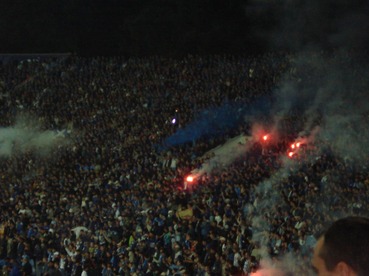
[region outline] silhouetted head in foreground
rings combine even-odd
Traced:
[[[334,222],[319,239],[314,250],[314,255],[312,260],[312,264],[318,275],[328,275],[362,276],[369,275],[369,219],[362,217],[345,217]]]

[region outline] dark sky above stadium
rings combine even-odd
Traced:
[[[60,1],[38,0],[1,0],[0,5],[0,53],[29,53],[72,52],[87,55],[151,55],[155,54],[166,55],[217,53],[255,53],[270,50],[294,50],[306,47],[334,48],[339,47],[353,47],[363,49],[369,42],[368,36],[369,22],[368,1],[357,0],[353,1],[333,0],[320,1],[286,0],[107,0],[70,0]]]

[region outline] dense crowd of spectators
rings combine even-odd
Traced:
[[[204,175],[185,190],[183,184],[185,176],[204,162],[203,154],[233,136],[251,131],[250,122],[244,121],[215,137],[198,140],[164,149],[157,146],[180,129],[185,128],[201,110],[220,106],[226,101],[249,105],[260,96],[270,96],[285,78],[297,79],[301,77],[292,62],[291,56],[283,53],[272,53],[257,57],[215,56],[188,56],[176,59],[160,57],[134,58],[85,58],[73,56],[61,59],[33,60],[3,64],[0,68],[0,139],[1,147],[7,146],[8,131],[16,126],[37,134],[47,130],[62,132],[51,144],[40,144],[36,147],[22,146],[16,138],[12,141],[10,150],[0,156],[1,193],[0,238],[0,265],[4,275],[249,275],[259,268],[261,258],[269,257],[274,265],[285,264],[281,257],[291,251],[297,256],[293,267],[287,268],[297,275],[307,275],[305,266],[315,241],[314,236],[327,222],[341,214],[358,213],[368,210],[369,181],[367,156],[359,165],[331,154],[327,146],[323,152],[314,148],[304,149],[310,157],[304,161],[304,155],[293,157],[298,166],[287,166],[280,156],[284,156],[289,144],[299,131],[300,121],[292,111],[279,121],[285,135],[277,142],[267,146],[257,142],[248,153],[238,157],[230,166],[219,168],[212,173]],[[260,116],[259,123],[269,120]]]

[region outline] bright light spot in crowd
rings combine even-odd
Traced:
[[[186,178],[187,182],[193,182],[194,179],[193,176],[189,176]]]
[[[264,142],[265,141],[268,139],[268,135],[264,135],[263,138]]]
[[[292,144],[291,147],[293,150],[295,148],[295,144]]]
[[[296,147],[299,148],[301,144],[299,141],[297,144],[296,142]]]
[[[176,123],[176,119],[174,117],[171,121],[172,124],[175,124]]]
[[[291,157],[295,154],[293,152],[289,152],[288,155],[290,157]]]

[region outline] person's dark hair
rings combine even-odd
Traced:
[[[359,275],[363,275],[369,272],[369,219],[362,217],[345,217],[347,218],[340,219],[334,222],[323,235],[324,241],[322,248],[320,252],[320,256],[325,262],[326,266],[329,271],[333,270],[340,261],[344,262],[350,266]]]

